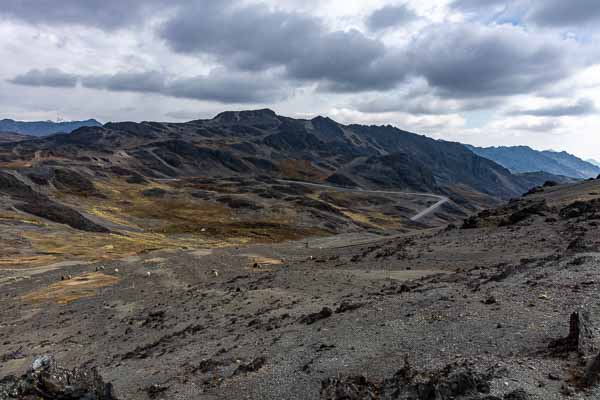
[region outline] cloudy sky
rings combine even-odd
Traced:
[[[390,124],[434,137],[480,145],[528,145],[540,149],[567,150],[585,158],[600,158],[600,0],[266,0],[3,0],[0,9],[0,117],[28,120],[47,119],[149,120],[180,121],[211,117],[219,111],[268,107],[291,117],[329,116],[343,123]]]

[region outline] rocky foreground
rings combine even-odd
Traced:
[[[13,271],[11,280],[2,280],[0,303],[0,377],[0,398],[87,399],[455,399],[599,399],[600,305],[596,296],[600,282],[600,180],[570,185],[541,188],[498,209],[484,211],[456,226],[386,237],[365,238],[346,236],[219,249],[158,251],[114,261],[72,265],[25,276]]]

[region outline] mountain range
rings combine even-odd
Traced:
[[[496,198],[509,198],[520,195],[548,178],[548,174],[513,174],[508,169],[489,159],[478,155],[460,143],[436,140],[389,126],[343,125],[323,116],[309,120],[288,118],[266,109],[260,110],[221,113],[212,119],[191,121],[186,123],[132,122],[108,123],[103,126],[82,127],[69,134],[59,134],[35,140],[0,145],[0,163],[33,164],[40,170],[61,163],[95,170],[124,168],[150,178],[160,179],[195,176],[215,177],[268,175],[274,177],[370,188],[390,188],[425,192],[454,193],[465,189]]]
[[[9,132],[0,132],[0,143],[5,143],[16,142],[29,139],[33,139],[34,137],[32,136],[15,133]]]
[[[600,162],[593,159],[589,159],[585,160],[585,161],[596,166],[600,167]]]
[[[594,178],[600,175],[600,166],[591,163],[566,152],[546,151],[538,151],[526,146],[502,147],[490,147],[486,148],[467,146],[470,150],[479,155],[494,161],[499,164],[507,168],[514,173],[524,173],[540,171],[556,175],[580,179]]]
[[[83,121],[67,121],[63,122],[43,121],[35,121],[29,122],[21,121],[17,121],[10,119],[2,119],[0,122],[0,132],[7,132],[35,136],[40,137],[58,133],[69,133],[79,128],[93,126],[100,126],[103,125],[94,119],[90,119]]]

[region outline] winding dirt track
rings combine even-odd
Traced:
[[[320,188],[333,189],[342,192],[367,193],[378,194],[396,194],[416,196],[435,198],[439,201],[431,206],[421,211],[409,219],[412,221],[417,221],[434,212],[450,199],[444,196],[426,193],[421,193],[397,191],[373,190],[340,188],[342,187],[321,184],[289,180],[278,180],[283,183],[291,183]]]

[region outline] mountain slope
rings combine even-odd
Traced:
[[[600,168],[582,160],[566,152],[538,151],[525,146],[480,148],[472,146],[467,147],[480,156],[490,159],[507,168],[514,173],[536,172],[541,171],[556,175],[570,177],[580,179],[584,179],[597,176],[600,172]]]
[[[600,167],[600,162],[593,159],[587,159],[589,160],[584,160],[587,162],[598,167]]]
[[[15,142],[34,138],[32,136],[26,135],[10,132],[6,132],[0,131],[0,143],[4,143]]]
[[[69,133],[79,128],[86,126],[102,126],[99,122],[93,119],[82,121],[55,122],[49,121],[32,121],[34,122],[17,121],[10,119],[0,120],[0,131],[9,132],[34,136],[45,136],[57,133]]]
[[[281,178],[321,182],[331,180],[350,181],[364,188],[392,188],[401,190],[444,193],[456,186],[468,187],[477,192],[497,198],[508,198],[520,195],[532,187],[541,184],[537,177],[515,176],[507,169],[486,158],[478,156],[461,144],[433,139],[388,126],[342,125],[328,118],[320,117],[310,120],[299,120],[277,115],[271,109],[254,111],[224,112],[212,119],[192,121],[187,123],[125,122],[80,128],[69,134],[60,134],[21,143],[0,145],[0,162],[21,163],[41,168],[62,163],[70,166],[77,165],[98,170],[119,166],[154,179],[199,176],[251,176],[264,175]]]
[[[566,152],[545,151],[541,152],[546,156],[560,163],[560,164],[577,171],[585,178],[597,177],[600,173],[600,167],[597,166],[583,160]]]

